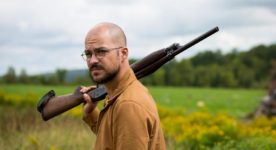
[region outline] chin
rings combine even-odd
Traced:
[[[96,83],[100,84],[104,83],[105,78],[103,77],[97,76],[96,78],[95,76],[91,79]]]

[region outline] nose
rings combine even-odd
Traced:
[[[89,64],[94,64],[99,62],[99,59],[94,55],[92,55],[90,59],[88,61]]]

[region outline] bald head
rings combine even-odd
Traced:
[[[103,23],[98,24],[91,29],[88,33],[85,40],[86,43],[88,39],[94,36],[102,36],[111,38],[111,39],[113,42],[118,44],[123,47],[127,47],[127,43],[125,34],[123,30],[117,25],[112,23],[105,22]]]

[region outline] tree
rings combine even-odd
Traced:
[[[56,77],[58,81],[57,82],[61,84],[64,84],[67,71],[64,69],[57,69],[56,72]],[[52,80],[54,78],[56,78],[52,76]]]
[[[29,83],[29,78],[27,74],[27,71],[24,69],[22,69],[18,78],[18,81],[21,83]]]
[[[17,81],[16,72],[14,68],[10,66],[7,71],[7,72],[3,77],[5,83],[15,83]]]
[[[219,86],[222,87],[236,87],[237,85],[237,83],[235,79],[232,71],[228,69],[224,69],[223,71],[220,71],[218,76],[219,78]]]
[[[175,59],[172,60],[164,65],[163,67],[165,71],[164,75],[165,85],[171,85],[173,84],[172,81],[174,77],[174,75],[172,71],[172,67],[173,68],[175,67],[177,63]]]
[[[161,68],[156,71],[152,76],[152,85],[161,85],[161,86],[165,85],[165,79],[164,81],[165,76],[165,72],[164,68],[161,67]]]
[[[209,67],[204,66],[206,67],[202,66],[198,66],[200,67],[195,68],[195,74],[194,85],[197,86],[211,86],[212,77],[212,73],[214,73],[207,68]]]
[[[191,58],[191,61],[194,66],[197,66],[213,64],[221,64],[225,63],[224,61],[224,57],[221,52],[222,51],[218,50],[215,52],[208,50],[210,51],[206,51],[198,53],[198,54]]]
[[[172,85],[183,86],[188,86],[192,85],[194,78],[194,73],[192,65],[190,61],[191,60],[182,59],[184,60],[182,60],[176,64],[174,68],[172,68],[171,73],[173,75],[172,80]]]
[[[59,78],[57,75],[58,74],[54,74],[50,75],[47,79],[47,84],[54,85],[58,85],[60,83]]]

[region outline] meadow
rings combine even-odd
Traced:
[[[276,120],[262,117],[250,120],[244,118],[259,105],[262,98],[266,93],[266,90],[256,89],[223,89],[201,88],[167,87],[148,87],[157,103],[164,133],[165,133],[168,149],[243,149],[247,148],[254,149],[272,149],[276,148]],[[61,95],[70,93],[77,87],[73,86],[49,86],[27,85],[0,85],[0,147],[6,150],[13,150],[17,149],[22,150],[32,149],[51,150],[61,150],[68,149],[79,150],[92,149],[95,137],[90,130],[84,123],[81,118],[81,106],[79,106],[69,112],[50,120],[46,122],[42,121],[40,116],[36,109],[36,105],[40,97],[49,90],[54,89],[57,95]]]
[[[156,101],[158,105],[172,109],[184,109],[190,112],[197,111],[203,107],[199,107],[199,105],[204,105],[205,108],[209,109],[209,111],[215,113],[222,112],[239,117],[243,117],[249,112],[256,108],[259,104],[261,100],[266,93],[266,90],[256,89],[230,89],[216,88],[218,89],[210,88],[194,88],[172,87],[148,87],[150,92]],[[53,86],[23,85],[0,85],[0,98],[4,94],[6,98],[1,98],[1,103],[10,103],[14,105],[36,105],[40,97],[53,88],[58,96],[70,93],[72,93],[77,86]]]

